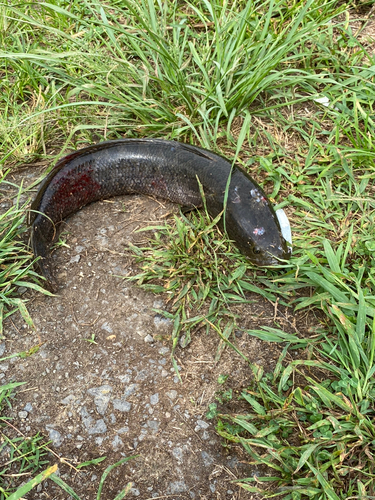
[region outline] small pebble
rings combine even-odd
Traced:
[[[210,425],[206,422],[202,420],[198,419],[197,422],[197,427],[196,425],[195,430],[196,432],[200,430],[201,429],[207,429],[209,426]]]
[[[173,390],[166,392],[166,394],[171,400],[175,400],[176,399],[178,394],[176,390]]]
[[[80,260],[81,256],[79,254],[74,256],[70,259],[69,264],[78,263]]]
[[[129,412],[131,409],[132,405],[133,404],[128,402],[123,399],[114,399],[112,402],[114,409],[123,412]]]
[[[150,401],[152,405],[154,405],[158,403],[159,401],[159,394],[157,393],[155,394],[150,396]]]
[[[207,452],[203,451],[202,450],[201,454],[204,464],[207,468],[209,466],[213,463],[214,460]]]

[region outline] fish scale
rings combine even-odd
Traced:
[[[278,259],[289,259],[291,250],[282,234],[276,213],[260,186],[239,166],[234,166],[225,158],[205,149],[173,141],[158,139],[124,139],[103,142],[74,152],[61,159],[43,182],[30,209],[31,241],[35,256],[41,258],[38,262],[41,273],[45,276],[49,289],[56,290],[57,285],[53,277],[49,255],[49,249],[56,236],[58,223],[88,203],[118,195],[136,193],[150,195],[176,202],[190,209],[202,206],[199,182],[203,188],[208,212],[213,218],[223,212],[228,178],[230,177],[225,214],[225,223],[228,234],[242,253],[255,264],[263,266],[278,264]]]

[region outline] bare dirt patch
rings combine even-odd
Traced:
[[[144,500],[151,498],[188,499],[255,499],[259,497],[239,489],[232,481],[237,478],[257,475],[261,472],[249,464],[239,448],[222,446],[222,440],[216,433],[212,422],[205,417],[209,404],[215,400],[215,392],[222,389],[217,380],[220,374],[229,374],[228,384],[240,390],[251,382],[251,372],[247,364],[232,350],[224,349],[218,362],[214,360],[220,341],[212,331],[208,336],[203,329],[195,334],[189,347],[176,351],[182,382],[178,380],[170,361],[171,323],[153,309],[167,309],[166,297],[147,293],[119,277],[136,273],[134,259],[125,251],[127,243],[139,244],[146,238],[145,233],[134,233],[135,229],[163,220],[177,206],[138,196],[124,196],[105,202],[96,203],[84,208],[64,223],[66,245],[57,249],[52,257],[60,289],[55,297],[46,297],[31,293],[28,308],[36,327],[33,332],[16,315],[6,322],[5,339],[1,345],[2,357],[40,345],[38,353],[24,359],[14,358],[0,364],[1,382],[26,381],[27,385],[20,388],[9,416],[15,417],[12,423],[27,437],[40,432],[52,441],[52,449],[72,465],[101,456],[108,457],[102,464],[77,473],[66,465],[59,465],[61,475],[83,499],[95,499],[100,476],[105,467],[126,456],[139,455],[136,459],[114,470],[108,478],[101,499],[110,500],[130,481],[134,484],[130,495]],[[268,302],[254,295],[254,302],[240,309],[240,326],[256,328],[262,325],[273,326],[276,320],[290,331],[296,331],[296,318],[291,318]],[[249,359],[271,371],[279,355],[278,348],[238,332],[233,341]],[[26,497],[31,500],[70,498],[56,486],[46,482]]]

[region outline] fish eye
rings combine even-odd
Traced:
[[[258,247],[254,247],[253,249],[253,253],[257,255],[261,253],[261,251]]]

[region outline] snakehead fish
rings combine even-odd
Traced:
[[[158,139],[124,139],[104,142],[78,150],[59,160],[42,184],[31,206],[29,217],[31,228],[31,244],[36,257],[41,257],[38,263],[50,289],[56,290],[49,257],[49,249],[56,235],[56,225],[88,203],[118,195],[135,193],[151,195],[178,203],[187,208],[198,208],[203,205],[199,185],[200,181],[205,194],[207,210],[212,217],[219,215],[223,210],[228,177],[231,176],[227,197],[225,219],[227,232],[240,251],[256,265],[265,266],[277,264],[279,259],[289,259],[291,250],[282,233],[277,215],[260,186],[241,167],[233,166],[227,159],[208,150],[178,142]]]

